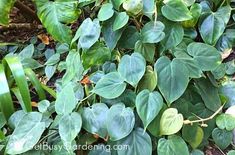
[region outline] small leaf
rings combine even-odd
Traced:
[[[157,150],[158,154],[159,155],[189,155],[189,151],[187,145],[184,140],[180,137],[175,135],[171,136],[169,136],[168,139],[161,138],[158,142]]]
[[[132,85],[134,87],[136,87],[138,83],[141,79],[143,76],[145,72],[146,66],[146,62],[142,55],[138,53],[133,53],[133,54],[129,56],[130,55],[124,55],[121,59],[118,67],[118,71],[123,79],[124,77],[125,81]]]
[[[50,66],[54,65],[60,61],[60,54],[57,53],[53,55],[47,60],[48,61],[44,64],[46,65],[50,65]]]
[[[35,45],[31,44],[29,45],[22,50],[19,54],[19,56],[21,59],[22,60],[26,58],[32,58],[32,57],[34,53],[34,46]]]
[[[107,74],[100,79],[97,83],[94,89],[93,88],[93,92],[103,97],[108,99],[112,99],[117,97],[121,95],[124,91],[126,87],[126,83],[125,83],[123,78],[120,76],[118,72],[112,72],[108,74]]]
[[[122,13],[118,13],[118,14],[115,18],[113,25],[113,30],[115,31],[120,29],[125,26],[128,22],[129,20],[129,16],[125,13],[127,12],[120,12]]]
[[[141,0],[125,0],[123,3],[123,8],[129,13],[133,15],[136,15],[140,13],[143,9],[143,1]]]
[[[103,21],[107,20],[112,17],[114,13],[113,6],[112,4],[108,3],[104,4],[103,4],[98,13],[98,19],[101,21]]]
[[[171,135],[176,133],[182,128],[183,124],[183,115],[178,113],[177,109],[173,108],[168,108],[170,109],[165,110],[161,118],[160,123],[160,134],[163,135]]]
[[[106,125],[108,133],[110,137],[110,140],[115,141],[119,140],[129,135],[133,129],[134,127],[135,121],[135,117],[132,109],[128,107],[129,108],[125,108],[125,105],[122,103],[118,104],[116,104],[111,107],[108,112],[107,116]]]
[[[227,131],[231,131],[231,130],[235,129],[235,117],[233,115],[227,114],[220,114],[216,119],[216,124],[218,127],[219,128],[223,130],[226,129]]]
[[[231,131],[222,130],[217,128],[215,128],[212,133],[212,137],[214,141],[216,144],[217,145],[223,150],[225,149],[229,146],[232,141],[233,137],[233,132]]]
[[[137,112],[141,119],[144,125],[145,129],[147,128],[147,127],[153,120],[158,114],[162,108],[163,104],[163,100],[160,94],[161,93],[155,92],[157,91],[151,92],[149,90],[145,89],[138,94],[136,98],[136,106]]]

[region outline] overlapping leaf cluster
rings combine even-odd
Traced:
[[[47,140],[48,145],[59,146],[64,146],[63,150],[47,150],[52,154],[74,154],[74,145],[93,144],[98,142],[100,146],[128,146],[128,148],[116,150],[112,149],[108,150],[103,147],[89,151],[89,155],[96,154],[140,155],[144,154],[175,155],[203,154],[202,150],[212,140],[221,150],[229,147],[233,140],[233,131],[235,127],[235,119],[234,112],[222,113],[222,109],[233,108],[234,102],[235,84],[232,78],[235,72],[234,60],[228,62],[225,58],[230,54],[235,43],[234,9],[235,5],[233,0],[163,0],[82,0],[78,1],[68,0],[35,0],[39,18],[46,29],[55,39],[67,45],[69,51],[66,60],[60,60],[60,52],[52,53],[46,63],[46,73],[59,71],[64,73],[64,76],[56,81],[56,100],[50,102],[46,100],[39,101],[38,112],[27,113],[23,111],[17,111],[10,118],[8,123],[15,130],[9,137],[5,151],[10,154],[17,154],[29,151],[41,153],[46,150],[33,150],[33,146]],[[73,36],[68,24],[77,20],[81,13],[79,20],[80,24]],[[6,24],[6,18],[0,22]],[[1,132],[0,137],[4,142],[5,136],[1,138]],[[7,3],[8,8],[12,5]]]

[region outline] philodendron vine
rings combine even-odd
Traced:
[[[82,154],[84,151],[90,155],[96,154],[141,155],[145,154],[172,155],[201,155],[203,148],[211,143],[221,149],[231,150],[234,145],[233,140],[233,131],[235,127],[235,117],[231,111],[235,103],[235,83],[232,78],[235,72],[234,60],[229,61],[225,58],[230,54],[235,43],[235,30],[234,17],[235,0],[229,0],[95,0],[34,0],[38,17],[47,31],[55,40],[67,45],[69,51],[65,60],[60,59],[61,52],[53,53],[46,63],[47,71],[51,70],[64,73],[63,77],[56,80],[56,99],[40,100],[38,107],[34,112],[28,112],[23,109],[14,112],[8,120],[1,124],[0,142],[3,146],[0,150],[7,154],[35,153],[42,154]],[[0,2],[0,8],[6,8],[0,15],[0,24],[8,24],[7,15],[14,4],[14,0]],[[79,25],[74,33],[69,25],[77,20]],[[98,148],[84,150],[80,147],[85,145],[98,146]],[[62,149],[42,149],[42,145],[58,147]],[[223,113],[226,109],[230,109],[230,113]],[[0,119],[5,119],[4,115],[0,115]],[[120,149],[114,148],[120,145]],[[227,154],[235,153],[231,151]]]

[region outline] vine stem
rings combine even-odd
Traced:
[[[53,132],[52,132],[41,139],[38,143],[39,144],[45,140],[47,138],[59,132],[55,131]]]
[[[203,122],[208,121],[212,119],[222,110],[224,105],[220,107],[214,114],[207,118],[200,118],[197,120],[192,121],[188,120],[184,120],[184,124],[191,124],[192,125],[194,123],[201,123],[199,122],[205,123]]]
[[[78,108],[81,103],[86,100],[93,95],[95,94],[93,93],[90,94],[81,100],[80,100],[75,109],[77,111]]]

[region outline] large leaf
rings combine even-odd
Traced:
[[[0,16],[0,25],[8,25],[9,23],[9,15],[12,8],[16,0],[1,0],[0,3],[0,11],[1,9]]]
[[[153,22],[151,21],[144,25],[144,26],[141,31],[141,41],[144,43],[157,43],[161,41],[165,36],[165,33],[163,31],[165,27],[163,23],[159,21],[155,22]]]
[[[61,91],[57,93],[57,96],[55,104],[55,109],[57,114],[64,115],[71,113],[75,107],[77,103],[77,102],[73,88],[72,84],[70,83],[68,84],[64,87],[63,87]]]
[[[217,12],[211,12],[201,17],[199,25],[199,31],[205,43],[212,45],[215,45],[218,40],[223,33],[229,20],[231,12],[231,10],[230,6],[225,6],[218,9]]]
[[[158,154],[159,155],[189,155],[189,151],[187,145],[181,137],[173,135],[174,136],[169,136],[168,139],[161,138],[158,142],[158,148],[157,146]]]
[[[176,59],[173,59],[173,61],[170,61],[170,59],[164,56],[160,58],[159,58],[155,64],[154,66],[156,73],[157,71],[158,79],[158,85],[159,89],[163,95],[169,105],[170,104],[176,100],[183,94],[187,87],[189,80],[188,70],[187,69],[184,64]]]
[[[160,111],[164,103],[163,104],[163,100],[161,96],[158,92],[154,91],[155,92],[150,92],[149,90],[145,89],[138,94],[136,98],[136,106],[137,112],[141,119],[144,125],[145,129],[147,128],[147,127],[153,120],[158,114]]]
[[[124,91],[126,87],[126,83],[125,83],[123,78],[122,78],[118,72],[112,72],[108,74],[107,74],[100,79],[97,83],[94,89],[93,88],[93,92],[103,97],[108,99],[112,99],[117,97],[121,95]]]
[[[97,40],[98,42],[99,36],[100,38],[101,29],[98,18],[93,20],[93,21],[89,18],[88,18],[84,20],[78,29],[76,33],[74,38],[72,39],[72,43],[73,43],[79,38],[78,42],[78,46],[82,46],[80,47],[84,49],[89,49]]]
[[[232,141],[233,137],[233,132],[231,131],[222,130],[217,128],[215,128],[212,133],[212,137],[217,146],[219,146],[222,150],[227,148]]]
[[[232,94],[235,94],[235,82],[233,81],[229,81],[222,83],[222,84],[220,88],[219,87],[219,92],[224,95],[228,98],[228,100],[226,104],[226,106],[230,106],[228,107],[235,105],[235,96]]]
[[[70,43],[72,39],[72,32],[69,27],[62,23],[70,23],[74,21],[79,17],[80,11],[77,7],[78,7],[78,1],[72,0],[73,1],[63,0],[57,0],[53,1],[45,0],[36,0],[37,12],[39,18],[47,30],[53,37],[55,40],[69,44],[71,44]]]
[[[136,87],[138,83],[143,76],[145,72],[146,66],[146,62],[142,55],[138,53],[133,53],[133,54],[129,56],[130,55],[124,55],[121,59],[118,67],[118,71],[120,74],[125,80],[127,82],[133,86],[134,87]]]
[[[93,134],[97,134],[100,137],[104,138],[107,136],[106,121],[108,115],[107,114],[107,113],[109,109],[106,104],[100,103],[95,103],[97,104],[93,104],[91,107],[83,108],[82,112],[83,128],[87,131]]]
[[[43,118],[42,114],[37,112],[32,112],[23,116],[23,117],[18,124],[11,136],[6,147],[6,153],[9,154],[20,154],[32,149],[33,149],[34,145],[38,142],[41,136],[45,129],[45,122],[42,122],[42,118]]]
[[[79,113],[75,112],[73,112],[73,113],[65,115],[60,119],[59,126],[59,133],[62,140],[65,146],[69,147],[65,149],[69,150],[72,148],[68,148],[72,145],[72,142],[76,137],[80,131],[82,126],[82,119]]]
[[[208,71],[213,70],[220,64],[222,60],[221,55],[217,49],[209,45],[202,43],[191,43],[187,48],[187,53],[188,51],[189,55],[193,56],[194,60],[199,64],[201,69],[204,71]]]
[[[184,21],[188,20],[192,18],[191,14],[184,2],[181,0],[164,0],[165,4],[161,9],[163,15],[168,19],[172,21],[176,21],[176,22],[180,21]]]
[[[110,137],[110,140],[115,141],[119,140],[129,135],[133,129],[135,122],[135,118],[133,110],[130,108],[125,108],[125,105],[122,103],[118,104],[116,104],[111,107],[108,112],[107,116],[106,125],[108,133]]]
[[[117,140],[117,145],[122,146],[128,146],[127,149],[120,149],[116,152],[118,152],[118,155],[151,155],[152,153],[152,144],[150,136],[141,128],[137,128],[133,130],[132,133],[125,138],[118,141]]]
[[[170,108],[166,110],[165,110],[162,115],[160,122],[160,134],[163,135],[171,135],[176,133],[182,128],[183,124],[183,115],[178,113],[178,110],[174,108]]]

